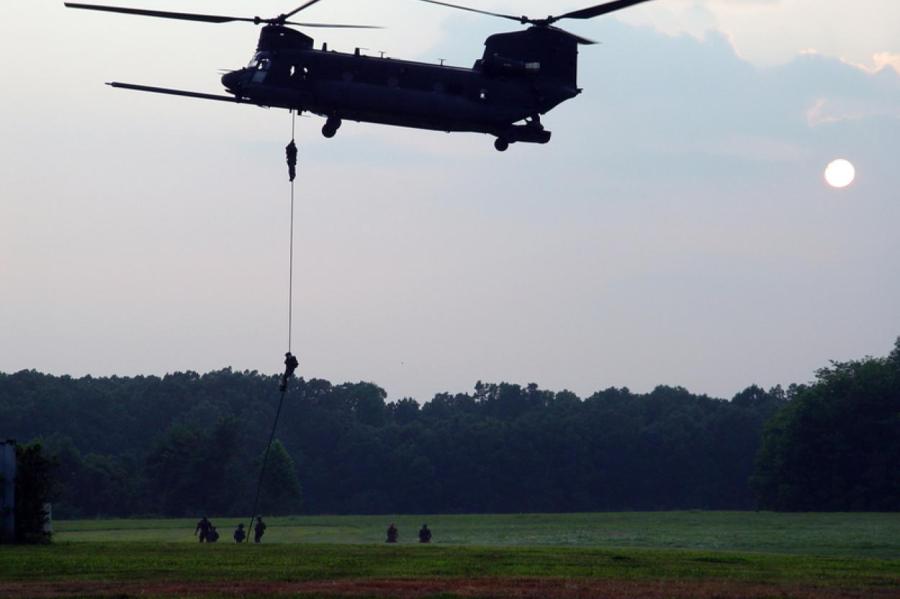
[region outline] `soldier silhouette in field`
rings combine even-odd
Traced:
[[[265,533],[267,526],[264,522],[260,516],[258,516],[257,521],[254,527],[254,543],[258,544],[261,543],[262,538]]]
[[[391,523],[387,530],[386,536],[387,534],[386,543],[398,543],[399,532],[397,528],[394,523]]]
[[[420,543],[431,543],[432,534],[431,530],[428,528],[427,524],[423,524],[418,534]]]
[[[203,516],[201,520],[197,524],[194,532],[195,536],[199,534],[199,542],[202,543],[207,542],[210,533],[213,528],[213,526],[206,516]]]
[[[246,538],[246,533],[244,529],[244,524],[240,523],[237,527],[233,534],[233,538],[237,544],[243,543]]]

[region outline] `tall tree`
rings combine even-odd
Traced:
[[[795,389],[793,400],[773,418],[766,429],[752,484],[762,507],[780,510],[878,511],[896,510],[900,504],[900,365],[900,339],[888,358],[873,358],[834,364],[819,371],[816,382],[808,386]]]
[[[302,495],[294,461],[281,442],[276,439],[272,444],[262,482],[260,500],[259,511],[269,515],[286,515],[300,512]]]

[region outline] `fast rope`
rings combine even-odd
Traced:
[[[289,172],[290,184],[291,191],[290,196],[290,239],[289,262],[289,287],[288,310],[288,352],[292,352],[293,307],[294,242],[295,189],[294,183],[296,176],[297,152],[295,141],[295,133],[296,117],[295,113],[291,111],[292,118],[291,120],[292,136],[290,144],[286,147],[286,154]]]
[[[285,357],[285,370],[280,387],[280,398],[273,425],[268,441],[261,466],[254,499],[252,514],[247,532],[247,541],[249,544],[249,536],[253,531],[254,520],[258,519],[258,504],[268,460],[282,410],[287,391],[288,383],[298,365],[296,358],[292,354],[293,308],[294,239],[295,201],[295,186],[297,158],[298,151],[295,143],[296,113],[291,110],[291,141],[286,148],[286,155],[291,189],[290,194],[290,230],[289,265],[288,322],[288,351]]]

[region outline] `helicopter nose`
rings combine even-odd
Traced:
[[[222,77],[222,83],[229,92],[239,94],[243,86],[243,71],[234,71],[226,74]]]

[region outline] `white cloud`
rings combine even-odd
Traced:
[[[875,55],[900,53],[900,3],[895,0],[860,0],[853,2],[833,0],[659,0],[619,13],[619,17],[627,23],[650,25],[667,34],[688,33],[701,39],[710,29],[725,33],[733,42],[739,55],[761,66],[787,63],[805,48],[814,47],[825,55],[843,58],[854,63],[865,64]]]
[[[891,68],[900,76],[900,54],[896,54],[888,52],[881,52],[873,55],[870,62],[861,64],[849,63],[857,67],[870,73],[875,74],[887,68]]]
[[[822,98],[816,100],[807,112],[807,121],[811,127],[883,116],[900,119],[900,105],[890,99],[845,99],[830,100]]]

